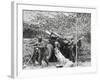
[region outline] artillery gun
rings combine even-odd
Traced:
[[[79,48],[81,45],[81,40],[84,39],[84,36],[83,36],[77,40],[74,40],[73,36],[72,35],[71,39],[68,40],[67,38],[63,38],[62,36],[55,32],[45,31],[48,35],[49,33],[50,38],[49,36],[49,42],[54,46],[55,41],[58,41],[59,42],[61,47],[60,48],[61,53],[67,58],[68,58],[74,62],[77,62],[77,56],[76,52],[77,48]]]
[[[61,42],[61,43],[65,44],[69,42],[67,39],[62,37],[62,36],[55,32],[51,32],[46,30],[45,32],[49,35],[49,42],[53,44],[54,44],[55,41]]]

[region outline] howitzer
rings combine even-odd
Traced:
[[[52,37],[64,39],[64,40],[67,39],[62,37],[62,36],[55,32],[51,32],[47,30],[45,32],[49,35],[51,36],[52,35],[54,36]]]

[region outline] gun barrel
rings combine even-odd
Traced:
[[[50,33],[47,29],[45,32],[50,35],[51,33],[51,31]]]

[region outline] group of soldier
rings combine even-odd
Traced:
[[[50,60],[51,58],[52,60],[51,61],[55,62],[55,61],[59,63],[60,66],[64,66],[67,65],[67,66],[71,65],[75,62],[76,58],[76,45],[78,44],[74,44],[74,40],[73,37],[70,41],[66,39],[61,38],[57,36],[53,33],[51,33],[49,38],[49,42],[50,43],[46,44],[43,42],[43,38],[42,37],[38,37],[38,39],[37,43],[36,43],[32,46],[34,46],[34,51],[33,55],[32,55],[30,60],[33,62],[34,65],[36,60],[40,65],[42,65],[42,61],[45,61],[48,67]]]

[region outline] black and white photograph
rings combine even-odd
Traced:
[[[66,68],[71,67],[69,68],[78,67],[87,67],[91,66],[91,13],[72,12],[56,11],[38,10],[31,10],[23,9],[22,12],[22,33],[23,31],[22,40],[23,38],[22,43],[22,68],[27,70],[28,69],[42,69],[48,68],[46,69],[53,68]]]

